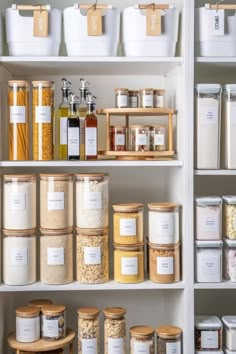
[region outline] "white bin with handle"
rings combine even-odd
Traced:
[[[34,6],[28,5],[12,5],[12,8],[7,8],[5,13],[6,29],[6,38],[9,50],[9,54],[12,56],[58,56],[61,42],[61,17],[62,19],[61,11],[57,9],[51,9],[50,5],[43,5],[45,6],[38,5]]]
[[[119,40],[120,18],[120,12],[111,5],[83,5],[75,4],[74,7],[69,7],[64,10],[64,32],[65,40],[68,56],[116,56]]]
[[[145,5],[140,4],[133,7],[126,8],[123,13],[123,24],[122,33],[123,39],[122,39],[124,55],[127,56],[158,56],[171,57],[175,56],[176,46],[178,38],[179,14],[179,10],[171,5],[159,5],[155,4]]]

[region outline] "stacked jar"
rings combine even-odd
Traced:
[[[224,276],[225,280],[228,280],[232,282],[236,282],[236,196],[223,196],[223,233],[225,237],[224,244],[225,244],[224,253]]]
[[[144,253],[143,230],[143,205],[138,203],[128,203],[126,204],[117,204],[113,205],[114,212],[113,219],[113,230],[114,252],[114,280],[120,283],[138,283],[144,281]]]
[[[109,255],[108,232],[109,220],[108,216],[109,200],[109,175],[105,173],[88,173],[86,174],[76,174],[76,280],[82,283],[89,283],[93,284],[102,283],[109,281]]]

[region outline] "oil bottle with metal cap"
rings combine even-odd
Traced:
[[[96,107],[95,96],[89,92],[87,94],[87,114],[85,120],[85,160],[96,160],[97,158],[98,136],[97,122],[97,118],[95,112]]]
[[[85,160],[85,118],[87,114],[87,104],[86,99],[88,91],[88,87],[89,83],[86,79],[82,78],[80,80],[80,102],[79,107],[80,127],[80,158],[81,160]]]
[[[68,144],[67,159],[70,160],[80,160],[80,120],[78,111],[79,101],[79,97],[77,96],[73,93],[71,93],[70,96],[70,100],[69,104],[70,108],[69,116],[67,122],[67,140]]]

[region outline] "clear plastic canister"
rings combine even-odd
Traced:
[[[78,354],[83,354],[91,352],[91,353],[98,354],[100,353],[100,334],[99,313],[100,313],[99,309],[91,307],[85,307],[77,309],[78,317]]]
[[[223,235],[228,238],[232,240],[236,240],[236,196],[223,196]]]
[[[150,151],[150,126],[142,125],[131,125],[129,128],[129,141],[130,151],[139,151],[143,152],[146,151]]]
[[[126,310],[121,307],[111,307],[109,308],[105,308],[103,311],[105,317],[104,324],[104,354],[110,354],[117,353],[126,354],[126,323],[125,316]]]
[[[154,347],[154,330],[152,327],[148,326],[133,326],[135,327],[131,327],[129,331],[130,335],[130,354],[142,353],[149,354],[154,354],[155,350]]]
[[[150,150],[153,151],[165,151],[166,149],[166,127],[160,125],[150,126]]]
[[[236,148],[236,139],[235,141],[236,131],[235,117],[236,107],[236,85],[228,84],[223,87],[223,113],[222,117],[223,121],[222,125],[223,145],[223,151],[224,167],[230,169],[236,169],[236,153],[235,155]]]

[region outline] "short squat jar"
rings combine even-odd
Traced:
[[[232,240],[236,240],[236,196],[223,196],[223,232],[224,236]]]
[[[66,309],[64,305],[57,305],[51,304],[53,305],[48,305],[43,307],[42,310],[42,324],[41,322],[42,328],[42,338],[46,340],[55,340],[64,338],[66,335]]]
[[[140,89],[140,107],[143,108],[153,108],[153,89],[151,88],[147,88],[145,89]]]
[[[99,309],[90,307],[92,308],[79,308],[77,312],[78,314],[78,354],[86,354],[90,352],[94,354],[100,354],[100,334],[99,313],[100,313]]]
[[[16,311],[16,339],[18,342],[29,343],[34,342],[40,339],[40,319],[39,315],[40,311],[38,307],[31,306],[27,306],[25,307],[17,308]]]
[[[157,337],[157,353],[160,354],[167,354],[171,353],[180,354],[182,353],[182,347],[181,338],[182,332],[181,328],[173,326],[161,326],[156,329]]]
[[[135,326],[130,328],[129,333],[130,331],[130,354],[144,353],[147,354],[154,354],[154,330],[152,327],[148,326]]]
[[[115,100],[116,108],[127,108],[129,105],[129,90],[125,88],[117,88],[119,89],[115,89]]]
[[[119,307],[112,307],[110,308],[105,308],[103,311],[105,317],[104,324],[104,343],[105,347],[104,350],[104,354],[112,354],[116,353],[125,354],[126,352],[125,347],[126,349],[126,324],[125,317],[126,309]]]

